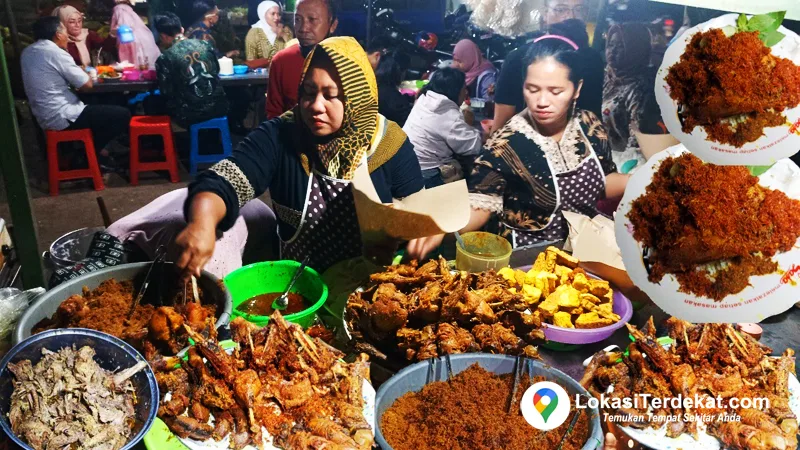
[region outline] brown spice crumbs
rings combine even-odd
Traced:
[[[745,167],[706,164],[689,152],[678,157],[667,157],[658,168],[644,194],[635,200],[628,216],[634,228],[633,238],[654,250],[654,262],[648,276],[651,282],[658,283],[666,273],[674,274],[681,285],[681,291],[718,300],[742,291],[749,285],[750,276],[773,273],[779,268],[770,258],[778,252],[785,252],[792,248],[800,235],[800,201],[789,198],[783,192],[762,187]],[[707,263],[727,262],[727,266],[709,270]]]
[[[566,433],[575,411],[574,403],[568,420],[558,428],[547,432],[538,431],[524,419],[519,408],[519,400],[530,385],[545,378],[522,376],[516,399],[517,405],[511,414],[506,411],[513,384],[513,374],[495,375],[475,364],[447,381],[437,382],[426,385],[420,392],[410,392],[399,398],[381,417],[381,430],[388,443],[396,450],[497,450],[528,450],[532,449],[551,450],[557,447]],[[565,450],[580,450],[589,437],[589,414],[587,410],[582,411],[572,431],[561,447]]]
[[[683,131],[690,134],[696,126],[704,126],[711,140],[739,147],[762,137],[764,128],[783,125],[787,122],[781,111],[800,105],[800,69],[791,60],[777,57],[759,40],[757,32],[738,32],[728,38],[720,29],[712,29],[693,36],[679,62],[670,68],[666,80],[670,88],[670,96],[686,109],[681,116],[683,123]],[[721,119],[744,114],[743,121],[733,126]]]

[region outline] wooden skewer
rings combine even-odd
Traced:
[[[193,295],[195,303],[199,305],[200,303],[199,295],[198,290],[197,281],[196,277],[192,274],[191,279]]]

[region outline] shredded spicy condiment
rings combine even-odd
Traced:
[[[579,415],[574,427],[566,438],[561,448],[565,450],[580,450],[589,437],[590,411],[585,409],[576,410],[573,403],[569,418],[558,428],[545,432],[535,429],[522,416],[519,403],[525,390],[532,384],[545,378],[523,376],[520,381],[515,407],[511,413],[507,412],[508,403],[512,390],[513,374],[500,375],[492,374],[475,364],[447,381],[437,382],[426,385],[420,392],[409,392],[398,399],[381,417],[381,432],[394,450],[501,450],[556,449],[567,432],[573,417],[577,410]]]
[[[779,126],[787,122],[781,113],[784,109],[796,107],[800,102],[800,68],[788,59],[777,57],[759,40],[757,32],[738,32],[728,38],[721,29],[712,29],[693,36],[679,62],[670,68],[666,80],[670,88],[670,96],[683,107],[681,117],[684,132],[689,133],[697,126],[703,126],[712,140],[740,147],[761,137],[764,128]],[[722,120],[737,116],[736,120]]]
[[[667,157],[659,167],[645,193],[634,201],[628,216],[634,227],[634,238],[654,251],[648,279],[655,283],[659,283],[666,273],[674,274],[680,283],[681,291],[718,300],[742,291],[748,286],[750,276],[774,273],[778,267],[770,258],[778,252],[785,252],[792,248],[800,235],[800,201],[789,198],[783,192],[762,187],[745,167],[705,164],[689,152],[678,157]]]

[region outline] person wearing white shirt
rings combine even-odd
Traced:
[[[464,73],[452,68],[437,70],[431,78],[429,83],[421,92],[403,128],[414,147],[425,179],[426,189],[465,178],[460,160],[470,160],[479,154],[483,143],[481,131],[467,123],[459,107],[467,97],[467,90]]]
[[[127,130],[130,119],[130,112],[126,108],[110,105],[85,105],[74,92],[87,92],[93,87],[93,82],[87,73],[77,65],[66,50],[69,40],[66,30],[57,17],[50,16],[39,19],[33,26],[34,35],[37,41],[22,52],[21,59],[22,76],[25,90],[31,109],[39,124],[45,130],[65,130],[90,129],[93,135],[94,145],[103,165],[102,157],[107,157],[107,152],[103,151],[112,140]]]

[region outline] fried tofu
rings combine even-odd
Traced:
[[[581,273],[577,273],[574,277],[572,285],[574,288],[583,293],[589,293],[589,281],[585,274]]]
[[[532,270],[537,272],[546,271],[546,259],[547,257],[546,252],[541,252],[537,257],[533,265]]]
[[[613,322],[617,322],[621,320],[620,316],[614,313],[612,309],[613,305],[610,303],[606,303],[596,307],[593,311],[603,318],[612,320]]]
[[[575,308],[580,306],[580,292],[569,285],[562,285],[557,288],[553,294],[556,296],[555,300],[559,307],[564,308]]]
[[[597,312],[593,311],[587,313],[581,314],[575,322],[576,328],[581,329],[590,329],[599,328],[603,327],[608,326],[614,323],[611,319],[601,318]]]
[[[546,249],[546,253],[554,254],[555,258],[557,264],[565,266],[573,269],[577,268],[579,264],[579,260],[571,255],[555,247],[551,246]]]
[[[516,270],[514,271],[515,281],[518,286],[523,286],[525,283],[526,278],[526,274],[524,271],[520,270]]]
[[[571,318],[571,314],[564,312],[556,312],[553,317],[553,325],[558,326],[564,328],[575,328],[572,322]]]
[[[525,284],[522,288],[522,294],[524,299],[527,303],[532,304],[537,302],[541,299],[542,295],[542,291],[534,286],[529,284]]]
[[[505,280],[513,283],[516,282],[516,275],[514,269],[513,269],[509,267],[504,267],[498,271],[498,275],[502,276]]]
[[[556,288],[556,284],[558,279],[555,274],[547,272],[539,272],[536,277],[534,284],[534,286],[540,289],[545,297],[549,296]]]
[[[580,295],[580,299],[588,301],[595,305],[599,305],[603,302],[597,297],[591,294],[587,293],[581,293]]]
[[[555,313],[559,311],[559,306],[555,301],[551,301],[548,297],[548,299],[538,304],[537,310],[541,313],[542,317],[552,317]]]
[[[588,289],[590,293],[598,297],[602,297],[611,291],[610,285],[608,281],[595,279],[589,279],[588,283],[589,285]]]

